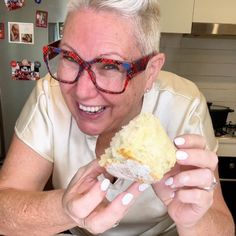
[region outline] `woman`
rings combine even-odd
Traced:
[[[163,72],[159,73],[164,62],[164,55],[158,52],[159,38],[159,9],[156,1],[134,0],[89,0],[72,0],[69,4],[62,40],[59,47],[44,47],[44,58],[50,73],[45,79],[39,81],[17,121],[13,141],[1,172],[0,212],[2,221],[0,227],[0,233],[8,235],[51,235],[69,229],[76,235],[89,235],[93,234],[110,235],[178,235],[228,235],[233,235],[233,225],[232,218],[223,200],[219,184],[214,192],[215,178],[219,179],[216,168],[217,160],[215,151],[217,147],[204,98],[192,83],[171,73]],[[111,139],[118,130],[141,112],[151,112],[159,117],[166,131],[178,149],[176,153],[177,164],[161,181],[150,186],[113,178],[99,166],[97,160],[109,145]],[[42,191],[51,174],[54,190]]]
[[[18,41],[19,41],[19,34],[20,36],[19,29],[19,24],[12,24],[11,26],[10,37],[10,41],[15,41],[13,42]]]

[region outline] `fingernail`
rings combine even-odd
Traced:
[[[173,184],[173,177],[168,178],[165,182],[165,185],[169,186]]]
[[[132,200],[134,196],[132,195],[134,194],[128,193],[126,194],[125,194],[121,201],[122,201],[123,206],[124,205],[128,205]]]
[[[185,139],[183,137],[179,137],[174,139],[174,143],[177,145],[181,145],[185,144]]]
[[[149,188],[150,185],[148,184],[142,183],[144,184],[140,184],[138,188],[140,192],[142,192],[146,190],[148,188]]]
[[[188,154],[187,153],[183,151],[177,150],[176,153],[176,159],[179,160],[186,160],[188,158]]]
[[[104,179],[102,182],[100,187],[101,191],[105,192],[109,187],[110,185],[110,180],[108,179]]]

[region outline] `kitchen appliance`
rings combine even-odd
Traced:
[[[236,34],[236,25],[234,24],[226,24],[220,23],[222,24],[216,23],[210,23],[194,22],[193,24],[192,22],[192,27],[191,34],[197,36],[235,36]]]
[[[210,114],[215,132],[217,132],[221,131],[222,127],[225,126],[228,116],[228,115],[230,112],[234,112],[234,110],[230,108],[225,106],[215,105],[209,102],[207,103]]]
[[[236,191],[233,191],[233,189],[236,189],[236,124],[228,123],[221,127],[221,135],[217,137],[217,139],[219,144],[219,148],[217,152],[219,159],[219,173],[222,191],[225,200],[234,218],[235,223],[236,221]],[[219,131],[217,134],[220,135]]]

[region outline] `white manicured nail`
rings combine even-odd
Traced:
[[[181,145],[185,144],[185,139],[181,137],[176,138],[174,139],[174,143],[177,145]]]
[[[173,184],[173,177],[168,178],[165,182],[165,185],[169,186]]]
[[[105,192],[109,187],[110,185],[110,180],[108,179],[104,179],[102,182],[100,187],[101,191]]]
[[[178,150],[177,152],[176,150],[176,159],[179,160],[186,160],[188,158],[188,154],[186,152]]]
[[[128,205],[132,200],[134,196],[132,195],[134,194],[128,193],[127,194],[126,193],[122,199],[122,204],[124,205]]]
[[[148,184],[142,183],[144,184],[140,184],[138,188],[140,192],[142,192],[146,190],[148,188],[149,188],[150,185]]]

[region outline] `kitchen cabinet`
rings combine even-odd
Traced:
[[[189,33],[191,32],[192,20],[193,14],[194,0],[158,0],[160,5],[161,11],[161,31],[164,33]]]
[[[161,23],[162,29],[160,30],[164,33],[191,33],[192,24],[193,22],[204,23],[231,24],[236,24],[236,15],[235,11],[236,7],[236,0],[228,0],[224,1],[220,0],[158,0],[160,5],[161,11]]]
[[[236,6],[236,1],[234,0],[224,0],[226,1],[218,0],[195,0],[193,16],[193,22],[208,23],[215,23],[232,24],[236,24],[236,16],[235,12]]]

